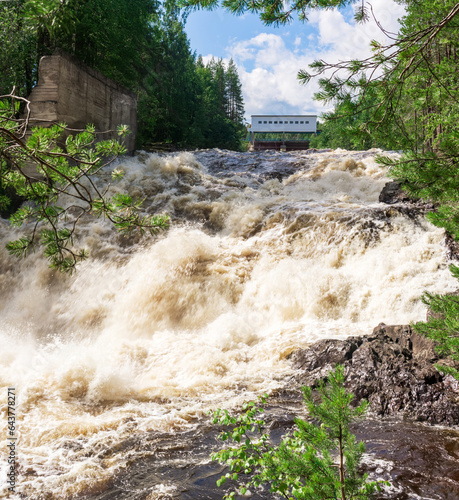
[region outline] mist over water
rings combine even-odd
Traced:
[[[425,309],[419,299],[423,291],[446,292],[457,288],[447,268],[442,231],[399,208],[378,203],[378,195],[388,178],[374,160],[375,152],[238,153],[213,150],[167,156],[145,154],[120,160],[116,166],[125,169],[125,179],[110,188],[111,192],[124,191],[143,199],[146,213],[169,213],[173,227],[159,237],[124,239],[101,218],[83,221],[78,244],[88,249],[91,257],[70,277],[53,272],[38,252],[21,261],[8,256],[4,246],[13,236],[7,221],[0,221],[0,376],[2,412],[6,412],[6,387],[17,387],[20,465],[17,491],[25,498],[75,498],[105,490],[112,479],[145,453],[140,445],[126,447],[125,442],[155,433],[179,433],[196,428],[209,409],[234,406],[261,393],[283,387],[293,372],[287,357],[293,351],[322,338],[337,338],[368,333],[379,323],[400,324],[425,318]],[[5,472],[0,470],[0,495],[6,495]],[[152,492],[174,487],[170,484],[150,484]],[[99,183],[109,182],[110,171],[101,174]],[[2,418],[0,432],[6,434],[6,418]]]

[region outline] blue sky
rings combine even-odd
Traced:
[[[310,24],[297,21],[282,27],[272,27],[264,25],[257,15],[248,13],[241,16],[237,16],[229,13],[223,9],[212,11],[195,11],[190,14],[186,26],[186,30],[189,37],[192,49],[203,56],[212,53],[218,57],[227,58],[230,54],[230,48],[238,42],[244,41],[263,33],[282,36],[287,46],[292,49],[296,48],[294,44],[297,37],[307,36],[315,32]]]
[[[319,114],[326,109],[311,98],[318,89],[316,81],[304,87],[298,83],[297,76],[298,70],[305,69],[314,59],[321,58],[330,62],[369,56],[369,41],[374,38],[384,42],[384,38],[373,21],[362,26],[354,23],[352,6],[340,11],[334,10],[312,12],[307,23],[294,22],[286,26],[277,28],[265,26],[255,14],[236,16],[221,9],[210,11],[196,11],[189,14],[186,29],[192,49],[207,59],[213,57],[228,60],[232,57],[237,65],[242,85],[247,119],[253,114],[305,114],[314,113]],[[403,15],[404,11],[402,7],[391,0],[372,0],[373,9],[378,19],[386,29],[397,32],[398,26],[397,19]]]

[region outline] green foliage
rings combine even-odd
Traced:
[[[141,147],[148,147],[148,143],[169,142],[182,145],[188,143],[193,122],[193,118],[197,111],[197,101],[198,87],[195,72],[194,60],[179,13],[170,2],[166,2],[165,7],[156,14],[145,62],[147,73],[143,80],[139,97],[138,114],[139,119],[138,134],[138,142]]]
[[[139,120],[138,131],[138,146],[149,149],[150,144],[171,142],[180,147],[197,147],[201,148],[216,147],[240,150],[242,140],[245,134],[243,101],[240,81],[233,61],[226,68],[222,61],[211,60],[206,66],[202,62],[202,58],[197,59],[191,52],[180,16],[175,6],[166,4],[164,10],[158,14],[152,39],[151,58],[148,63],[149,71],[143,82],[143,88],[140,93],[138,111]]]
[[[325,103],[333,102],[337,106],[335,113],[339,108],[352,106],[342,114],[359,118],[352,127],[357,135],[360,128],[364,134],[370,135],[373,141],[387,148],[404,150],[408,156],[399,162],[401,166],[397,174],[402,179],[407,179],[412,192],[427,188],[426,174],[435,169],[433,165],[429,165],[429,158],[442,164],[440,169],[449,168],[447,164],[457,150],[457,128],[458,98],[457,53],[459,40],[455,22],[459,6],[454,0],[422,0],[415,2],[407,2],[407,14],[401,21],[401,27],[397,38],[387,45],[372,41],[373,55],[362,61],[343,61],[336,63],[326,63],[322,60],[316,61],[310,66],[312,73],[300,72],[299,79],[306,83],[314,76],[319,77],[320,90],[315,97]],[[423,172],[419,178],[416,164],[420,160]],[[321,77],[327,71],[333,71],[331,78]]]
[[[158,7],[157,0],[68,0],[64,2],[59,0],[28,0],[24,2],[22,17],[26,29],[34,35],[38,48],[38,58],[42,55],[52,53],[58,46],[88,65],[99,70],[109,77],[130,88],[135,88],[139,79],[144,73],[142,57],[146,47],[146,43],[150,30],[150,16]]]
[[[0,94],[12,93],[26,97],[37,82],[38,63],[42,56],[51,54],[58,47],[84,63],[138,93],[138,146],[148,148],[151,143],[171,143],[180,147],[219,147],[239,149],[245,132],[243,117],[244,112],[239,78],[233,61],[226,69],[221,61],[208,65],[205,70],[208,74],[204,76],[200,62],[191,51],[184,27],[186,17],[181,14],[174,1],[140,0],[10,0],[0,3],[0,70],[4,76],[0,85]]]
[[[407,15],[402,19],[400,31],[396,38],[389,33],[385,33],[390,42],[386,45],[372,40],[372,54],[369,58],[358,61],[352,60],[328,63],[322,60],[314,61],[310,66],[310,72],[303,70],[299,72],[299,80],[306,84],[314,77],[319,78],[320,91],[314,97],[327,104],[335,103],[335,112],[326,114],[322,137],[315,141],[322,147],[350,147],[374,145],[388,149],[402,150],[406,153],[393,173],[401,179],[406,179],[408,190],[420,197],[420,191],[436,184],[426,180],[434,170],[440,178],[450,168],[449,161],[456,157],[457,145],[458,84],[457,67],[458,34],[456,22],[459,6],[454,0],[420,0],[405,2]],[[368,2],[362,1],[361,7],[356,12],[364,20]],[[417,166],[420,162],[423,172],[419,175]]]
[[[15,95],[28,96],[37,81],[38,64],[41,57],[50,54],[57,48],[63,49],[91,67],[99,70],[109,77],[134,90],[145,73],[143,61],[151,26],[150,19],[159,4],[156,0],[9,0],[0,3],[0,68],[3,76],[0,85],[0,94],[4,94],[14,89]]]
[[[23,16],[23,0],[10,0],[6,2],[0,2],[0,73],[2,76],[0,83],[0,95],[10,92],[15,86],[15,92],[22,96],[30,93],[33,83],[36,79],[36,69],[34,66],[37,59],[37,42],[33,32],[25,24]]]
[[[304,401],[311,421],[295,418],[296,428],[293,433],[284,437],[278,447],[272,444],[263,415],[267,401],[267,394],[259,398],[258,404],[252,401],[243,405],[243,413],[233,417],[227,410],[217,410],[214,414],[213,423],[228,427],[220,436],[223,441],[231,441],[236,446],[229,446],[212,455],[213,459],[229,466],[229,472],[222,476],[216,485],[221,486],[228,480],[237,480],[240,494],[245,494],[249,489],[267,485],[272,493],[278,493],[286,498],[318,500],[333,499],[361,500],[371,498],[374,492],[381,489],[382,482],[369,482],[367,476],[359,473],[364,447],[364,443],[357,443],[354,436],[349,432],[349,425],[364,414],[367,408],[366,401],[354,408],[350,405],[354,396],[345,390],[343,366],[337,366],[334,372],[330,373],[327,384],[322,383],[318,385],[319,401],[315,398],[311,388],[303,388]],[[237,492],[231,491],[224,498],[234,498]]]
[[[197,9],[201,8],[211,10],[217,7],[219,4],[230,12],[237,15],[241,15],[246,12],[257,13],[262,21],[267,25],[275,25],[275,26],[287,24],[292,21],[295,14],[302,21],[306,21],[309,11],[315,9],[327,9],[340,7],[344,7],[357,1],[358,0],[302,0],[300,1],[288,0],[281,2],[277,0],[260,0],[256,2],[245,0],[218,0],[180,0],[179,5],[183,7]],[[356,20],[360,21],[362,17],[361,11],[356,14]]]
[[[373,135],[368,125],[372,115],[372,109],[373,103],[378,99],[374,96],[370,97],[367,93],[365,97],[366,105],[362,105],[362,103],[347,96],[340,102],[336,105],[334,110],[323,114],[318,127],[319,134],[311,139],[310,143],[310,147],[319,148],[342,148],[352,150],[364,150],[376,147],[387,147],[390,143],[390,138]]]
[[[27,122],[16,118],[16,98],[0,100],[0,179],[2,187],[15,192],[28,202],[9,217],[11,224],[17,227],[27,225],[28,233],[9,243],[6,248],[13,256],[24,257],[38,246],[43,247],[43,252],[52,267],[65,272],[72,272],[76,264],[87,257],[87,251],[75,247],[74,238],[78,222],[85,216],[91,214],[109,219],[117,229],[128,236],[134,231],[155,233],[168,227],[169,221],[167,216],[142,216],[141,211],[141,200],[134,200],[126,194],[118,194],[110,198],[105,195],[108,185],[102,193],[91,178],[117,157],[125,152],[123,144],[115,140],[97,141],[94,125],[88,125],[85,130],[73,136],[68,136],[63,147],[63,137],[66,132],[65,124],[54,125],[48,128],[34,127],[27,139],[25,133]],[[64,208],[56,204],[62,194],[74,200]],[[113,179],[121,179],[123,172],[116,168],[111,175]],[[121,139],[128,133],[127,127],[120,127],[118,133]]]
[[[202,132],[203,142],[203,147],[218,147],[230,149],[240,149],[242,140],[246,133],[243,117],[244,111],[241,88],[236,68],[231,59],[227,69],[221,60],[211,60],[205,67],[198,58],[197,67],[198,78],[200,89],[200,99],[202,110],[199,116],[199,122],[203,124]]]
[[[454,361],[459,361],[459,296],[455,295],[440,295],[425,293],[422,299],[431,312],[430,317],[427,322],[418,322],[412,325],[417,332],[433,340],[437,345],[436,349],[441,355],[450,356]],[[453,367],[441,365],[436,365],[437,369],[459,380],[459,371]],[[459,267],[451,264],[450,269],[454,277],[459,278]]]

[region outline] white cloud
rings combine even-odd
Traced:
[[[301,37],[297,36],[290,49],[286,44],[287,35],[262,33],[250,39],[238,42],[228,48],[228,57],[232,57],[237,64],[243,89],[247,116],[259,113],[319,113],[324,110],[323,106],[312,99],[313,95],[318,89],[317,82],[313,81],[306,86],[299,85],[297,74],[300,69],[308,69],[308,65],[316,59],[322,59],[328,62],[365,58],[370,54],[369,43],[374,38],[383,41],[384,37],[374,21],[361,25],[356,25],[353,21],[347,22],[341,12],[335,10],[313,11],[309,17],[309,25],[317,32],[304,37],[304,46]],[[403,7],[390,0],[371,0],[376,18],[387,31],[398,32],[397,19],[405,13]]]
[[[251,59],[255,60],[256,66],[265,67],[273,66],[283,57],[288,53],[287,49],[283,40],[280,36],[266,33],[262,33],[248,40],[234,44],[229,51],[232,57],[238,61],[242,61]]]
[[[269,50],[266,46],[254,55],[255,68],[249,71],[241,64],[238,68],[243,90],[247,115],[258,113],[306,113],[318,110],[317,104],[313,102],[311,89],[300,85],[297,78],[298,70],[311,62],[310,57],[289,51],[281,37],[276,35],[270,35],[277,38],[278,51],[267,56]],[[232,57],[239,63],[237,56]]]

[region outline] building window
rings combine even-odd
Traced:
[[[269,121],[269,124],[272,124],[272,121]]]
[[[267,124],[267,121],[262,122],[265,124]]]
[[[263,123],[261,122],[263,121],[258,121],[259,124]]]
[[[304,122],[307,124],[309,124],[309,121]]]
[[[290,121],[290,124],[293,124],[293,121]]]
[[[277,121],[274,121],[274,124],[277,124]]]
[[[295,121],[295,124],[298,124],[298,121]]]
[[[279,121],[279,124],[283,124],[283,121]]]
[[[305,122],[301,121],[300,120],[300,124],[303,124]]]

